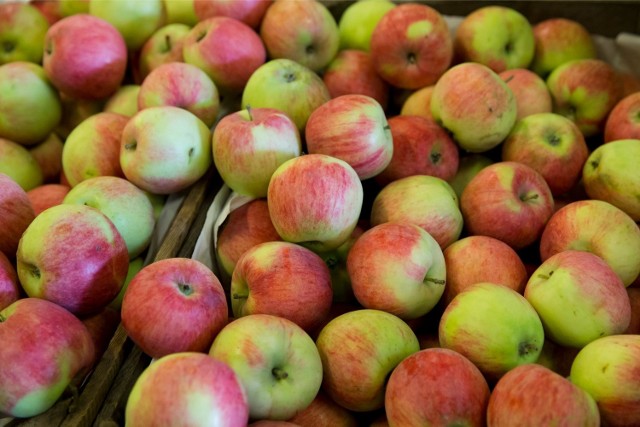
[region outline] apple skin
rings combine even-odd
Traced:
[[[453,138],[464,151],[479,153],[485,152],[499,145],[507,136],[515,123],[517,115],[517,103],[514,93],[500,77],[489,68],[479,63],[465,62],[449,68],[436,83],[431,98],[431,113],[434,119],[446,129],[452,133]]]
[[[569,119],[561,115],[553,113],[538,113],[525,117],[517,122],[502,145],[501,157],[503,161],[509,161],[522,163],[532,168],[542,175],[549,187],[553,196],[559,196],[567,193],[576,185],[582,174],[583,167],[589,155],[589,150],[584,137],[578,127]]]
[[[240,257],[233,272],[230,289],[232,311],[236,318],[252,314],[270,314],[290,320],[309,333],[313,332],[328,315],[332,302],[331,276],[327,266],[321,257],[307,248],[288,242],[275,241],[258,244],[249,249]]]
[[[574,250],[567,250],[549,257],[533,273],[527,283],[524,293],[525,297],[537,311],[545,329],[545,336],[560,345],[580,348],[599,337],[623,333],[630,323],[631,313],[630,301],[624,285],[619,277],[603,259],[593,253]]]
[[[142,110],[150,107],[172,105],[187,110],[204,122],[207,127],[212,127],[218,116],[220,108],[220,96],[216,86],[204,71],[193,65],[180,62],[170,62],[159,66],[151,71],[142,82],[138,96],[138,109]]]
[[[341,15],[338,22],[338,28],[340,40],[340,51],[353,49],[366,52],[370,52],[370,42],[374,29],[384,15],[396,5],[390,0],[363,0],[351,3],[345,9]]]
[[[259,420],[264,419],[285,421],[311,404],[320,389],[323,376],[322,364],[318,349],[309,335],[292,321],[276,316],[264,314],[253,314],[233,320],[218,333],[209,351],[210,356],[228,364],[236,374],[248,397],[250,418]]]
[[[490,68],[497,73],[516,68],[527,68],[533,59],[535,50],[533,30],[527,18],[515,9],[499,5],[492,5],[476,9],[463,18],[455,32],[454,41],[455,51],[460,60],[464,62],[474,62],[482,64]]]
[[[145,42],[141,48],[139,55],[139,68],[140,78],[145,79],[151,71],[163,64],[183,61],[183,42],[192,27],[188,25],[177,23],[172,23],[164,26],[155,31]]]
[[[176,23],[191,26],[195,25],[199,20],[195,12],[195,2],[190,0],[185,1],[183,0],[163,0],[163,3],[165,11],[165,17],[164,21],[168,24],[172,24]]]
[[[0,251],[10,260],[15,260],[16,256],[16,252],[22,235],[35,217],[35,212],[26,192],[23,188],[6,174],[0,173]]]
[[[516,121],[533,114],[544,113],[551,113],[553,108],[551,95],[544,80],[539,76],[530,70],[523,68],[516,68],[503,71],[497,74],[503,79],[514,94],[517,106],[517,112]]]
[[[629,215],[607,202],[596,200],[579,200],[566,205],[553,214],[546,225],[540,239],[539,248],[541,260],[543,261],[560,252],[571,249],[591,252],[604,259],[622,280],[625,286],[629,286],[640,274],[640,229]]]
[[[0,252],[0,311],[3,310],[21,297],[17,273],[14,266],[9,260],[4,253]]]
[[[238,20],[222,16],[217,16],[201,21],[193,27],[183,42],[183,54],[184,62],[194,65],[207,73],[221,93],[238,93],[242,91],[255,70],[265,63],[266,57],[266,50],[257,32],[250,27]]]
[[[585,346],[577,355],[571,367],[570,380],[591,395],[597,403],[601,419],[603,425],[614,426],[631,426],[640,424],[640,391],[637,386],[638,382],[638,372],[640,368],[640,335],[613,335],[606,337],[598,338]]]
[[[407,357],[391,372],[385,394],[385,413],[390,426],[458,425],[480,426],[485,425],[486,409],[490,396],[488,383],[478,368],[464,356],[451,350],[438,348],[422,350]]]
[[[463,219],[457,196],[448,183],[440,178],[424,175],[414,175],[394,181],[387,185],[376,195],[371,209],[370,220],[372,226],[391,221],[404,221],[413,223],[420,226],[432,236],[443,249],[458,239],[463,229]]]
[[[130,118],[122,132],[120,147],[120,163],[125,177],[138,187],[151,193],[164,195],[178,192],[192,185],[205,174],[212,162],[210,129],[202,121],[189,111],[173,106],[159,106],[146,108]]]
[[[489,282],[506,286],[521,294],[524,292],[528,277],[524,263],[516,251],[504,242],[489,236],[467,236],[449,245],[443,252],[446,266],[446,285],[442,300],[443,306],[446,307],[456,295],[476,283],[483,282]]]
[[[36,187],[26,193],[30,201],[36,216],[43,211],[50,207],[62,204],[64,198],[72,188],[67,185],[51,183],[53,184],[46,184]]]
[[[22,145],[4,138],[0,138],[0,173],[7,175],[22,187],[26,192],[42,184],[44,179],[42,170],[39,164],[28,149]]]
[[[339,51],[323,72],[322,78],[332,98],[336,98],[342,95],[353,94],[366,95],[376,100],[385,111],[387,107],[389,96],[389,85],[376,73],[369,53],[359,50],[352,49]],[[375,0],[363,0],[366,1],[377,1]],[[388,1],[386,0],[376,0],[379,1]]]
[[[282,58],[270,60],[255,70],[247,82],[241,100],[242,108],[272,108],[280,110],[289,116],[296,124],[301,134],[303,134],[308,118],[315,109],[331,99],[328,89],[321,78],[310,69],[292,60]]]
[[[340,427],[357,427],[358,423],[355,415],[332,400],[327,394],[320,390],[312,402],[304,409],[295,414],[288,422],[296,426],[305,427],[321,427],[325,426]]]
[[[315,0],[286,0],[282,1],[275,1],[266,11],[260,27],[259,34],[265,45],[269,58],[286,58],[294,61],[316,72],[320,72],[331,62],[338,52],[340,43],[337,22],[327,7],[322,2]]]
[[[608,63],[598,59],[578,59],[564,63],[553,70],[546,79],[547,85],[553,100],[553,111],[567,117],[575,122],[585,137],[593,136],[603,132],[607,117],[609,113],[622,97],[622,84],[618,72]]]
[[[587,392],[551,370],[537,364],[525,364],[517,367],[506,373],[497,383],[493,389],[488,403],[486,420],[490,426],[503,427],[516,425],[525,426],[554,425],[596,427],[600,425],[600,418],[598,409],[595,401]]]
[[[640,288],[635,287],[631,286],[626,289],[630,301],[631,307],[631,319],[628,327],[624,333],[627,334],[640,334]]]
[[[546,19],[537,23],[533,27],[533,33],[535,41],[535,53],[529,68],[545,79],[550,72],[564,63],[578,59],[595,59],[597,55],[596,47],[589,31],[580,23],[571,19],[557,17]]]
[[[400,111],[400,115],[419,116],[429,119],[433,119],[430,108],[432,92],[433,94],[434,85],[429,85],[411,92],[403,102]]]
[[[59,92],[62,109],[62,117],[59,124],[54,130],[55,134],[63,140],[66,140],[71,132],[81,123],[85,120],[94,115],[102,112],[104,100],[84,99],[74,98],[62,92]]]
[[[87,329],[92,339],[95,350],[95,356],[90,366],[94,367],[98,364],[104,354],[120,323],[120,312],[108,306],[96,314],[80,319]]]
[[[21,61],[0,65],[0,93],[2,93],[2,110],[0,114],[0,138],[5,138],[17,143],[29,146],[42,142],[58,125],[62,116],[62,109],[59,94],[47,77],[43,68],[39,64]]]
[[[129,284],[123,299],[121,309],[122,325],[130,338],[149,356],[157,358],[173,353],[189,351],[206,352],[218,333],[228,323],[228,307],[222,286],[212,271],[201,262],[187,258],[167,258],[147,265],[136,274]],[[167,309],[172,315],[167,316]]]
[[[391,130],[393,145],[393,155],[388,165],[375,179],[379,185],[383,186],[393,181],[413,175],[425,175],[434,176],[448,181],[454,177],[457,171],[459,163],[459,154],[457,145],[442,127],[433,120],[418,116],[406,115],[400,115],[389,118],[388,124]]]
[[[425,4],[409,3],[395,6],[382,16],[372,33],[370,41],[371,59],[378,74],[392,86],[404,89],[416,89],[434,84],[450,66],[453,58],[453,43],[448,26],[442,15],[435,9]]]
[[[392,159],[394,148],[392,137],[392,132],[387,121],[385,112],[380,104],[374,99],[365,95],[349,94],[333,98],[317,108],[311,113],[305,128],[305,140],[308,153],[313,154],[323,154],[335,157],[348,163],[356,172],[361,180],[371,178],[377,175],[387,167]]]
[[[640,171],[637,166],[637,160],[640,155],[640,139],[624,139],[602,144],[589,154],[582,171],[582,179],[585,190],[589,198],[607,201],[625,212],[636,222],[640,221],[640,201],[637,196],[640,189]]]
[[[90,116],[79,124],[69,135],[65,142],[62,153],[62,166],[69,185],[73,187],[88,179],[99,176],[107,176],[124,177],[120,161],[120,143],[122,134],[129,120],[128,117],[115,113],[102,112]]]
[[[95,350],[89,332],[79,319],[68,311],[56,304],[39,298],[21,298],[0,312],[0,340],[3,344],[0,348],[0,388],[3,392],[0,396],[0,413],[19,418],[26,418],[41,414],[54,405],[74,378],[80,377],[87,372],[94,357]],[[15,377],[17,372],[22,373],[19,381]]]
[[[541,321],[533,307],[522,295],[507,287],[489,282],[481,282],[475,284],[458,294],[445,309],[440,320],[438,330],[440,346],[456,351],[469,359],[482,371],[488,381],[493,382],[510,370],[520,365],[535,362],[541,352],[544,340],[544,330]]]
[[[163,357],[155,361],[142,372],[134,384],[127,399],[124,418],[127,426],[181,425],[195,419],[199,423],[209,424],[224,427],[245,427],[249,421],[249,411],[247,397],[237,376],[229,366],[205,354],[194,352],[180,352]]]
[[[617,103],[613,108],[606,119],[603,138],[605,143],[617,140],[626,139],[640,139],[640,87],[637,92],[632,93],[626,96]]]
[[[64,143],[57,134],[51,133],[44,141],[34,146],[29,147],[29,151],[40,167],[43,177],[43,183],[54,183],[59,182],[59,178],[62,167],[62,152],[64,147]]]
[[[315,341],[322,360],[323,371],[322,390],[336,402],[347,409],[357,412],[372,411],[384,407],[386,378],[403,359],[419,351],[418,339],[407,323],[392,314],[380,310],[358,309],[343,314],[333,319],[325,325]]]
[[[468,184],[463,191],[460,201],[465,227],[471,235],[484,235],[497,238],[517,250],[533,244],[540,237],[547,222],[553,213],[554,205],[552,193],[542,175],[527,165],[516,162],[497,162],[482,169]]]
[[[126,277],[122,287],[119,292],[117,296],[110,302],[108,307],[112,308],[120,313],[123,299],[129,284],[135,276],[145,265],[145,259],[141,256],[134,259],[130,260],[128,268]]]
[[[251,108],[237,111],[227,115],[220,120],[213,131],[212,138],[212,145],[213,159],[217,169],[225,183],[236,193],[256,198],[266,198],[270,180],[273,174],[281,164],[302,154],[302,144],[300,134],[296,125],[284,112],[271,108]]]
[[[289,160],[280,165],[273,174],[269,184],[267,198],[270,216],[276,230],[283,240],[302,245],[316,252],[328,251],[337,248],[347,240],[357,225],[363,204],[364,192],[362,184],[355,170],[342,160],[324,154],[307,154]]]
[[[140,85],[134,84],[126,84],[128,85],[123,85],[105,101],[103,109],[104,112],[108,112],[120,114],[129,117],[131,117],[138,112],[138,97],[140,89]]]
[[[467,154],[469,153],[460,155],[459,160],[458,168],[454,177],[449,180],[448,182],[454,190],[458,198],[460,198],[464,189],[476,174],[485,167],[494,163],[494,159],[482,154]]]
[[[28,3],[12,2],[0,4],[0,43],[4,47],[0,53],[0,65],[12,62],[21,61],[25,61],[40,64],[42,59],[45,35],[49,27],[49,23],[43,14],[34,6]]]
[[[364,308],[386,311],[406,320],[421,317],[435,307],[444,292],[446,280],[445,260],[440,247],[434,238],[418,225],[402,222],[386,222],[373,227],[363,233],[352,246],[347,257],[347,268],[355,297]]]
[[[33,220],[20,239],[16,257],[19,280],[28,296],[46,299],[58,304],[75,314],[80,316],[94,314],[107,306],[119,292],[126,276],[129,258],[124,240],[111,221],[97,209],[88,206],[64,204],[52,207],[41,213]]]
[[[77,14],[62,19],[51,26],[47,32],[45,39],[45,47],[43,59],[43,66],[47,76],[56,88],[73,98],[86,99],[102,99],[108,97],[117,90],[124,78],[127,64],[127,50],[124,40],[116,28],[106,21],[95,16],[84,14]],[[111,2],[96,2],[102,4],[108,4]]]
[[[217,0],[199,0],[193,2],[194,10],[196,17],[200,21],[217,16],[224,16],[236,19],[244,23],[254,29],[258,29],[266,11],[272,4],[274,0],[237,0],[232,2]]]

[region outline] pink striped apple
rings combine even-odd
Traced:
[[[3,252],[0,252],[0,310],[2,310],[17,300],[21,296],[17,273],[13,264],[9,260]]]
[[[6,174],[0,173],[0,250],[11,260],[15,259],[19,242],[23,233],[35,217],[34,209],[24,189]]]

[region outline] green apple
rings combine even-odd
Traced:
[[[110,112],[120,114],[129,117],[133,116],[134,114],[138,112],[138,96],[140,89],[140,85],[131,84],[129,85],[123,85],[112,95],[107,100],[103,108],[103,112]]]
[[[5,2],[0,5],[0,65],[12,62],[25,61],[40,64],[43,56],[44,42],[45,35],[49,27],[49,24],[44,15],[34,6],[26,2]]]
[[[323,376],[323,368],[318,349],[310,336],[301,328],[292,321],[276,316],[264,314],[253,314],[233,320],[219,332],[210,348],[209,355],[229,365],[236,374],[247,395],[249,406],[250,418],[257,419],[287,420],[311,403],[320,389]]]
[[[6,174],[16,182],[27,192],[43,183],[43,174],[42,169],[29,150],[23,146],[7,139],[0,138],[0,173]]]
[[[194,4],[196,0],[163,0],[165,11],[167,24],[172,24],[176,23],[183,24],[190,26],[194,26],[198,21],[198,17],[196,16]]]
[[[62,17],[65,17],[80,13],[87,14],[89,13],[90,0],[59,0],[59,12]]]
[[[183,62],[183,57],[182,48],[184,39],[191,29],[191,27],[184,24],[174,23],[162,27],[155,31],[145,42],[141,48],[139,55],[139,71],[141,79],[145,79],[148,74],[154,69],[163,64],[171,62]]]
[[[127,48],[131,51],[137,51],[144,43],[164,22],[163,0],[126,1],[126,2],[111,0],[102,0],[100,1],[91,1],[89,5],[89,13],[108,22],[114,26],[124,38]]]
[[[0,66],[0,93],[2,97],[0,103],[0,138],[6,138],[20,144],[31,145],[41,142],[51,133],[61,120],[62,110],[58,92],[50,83],[42,67],[34,63],[17,61]]]
[[[627,213],[636,222],[640,221],[640,170],[637,165],[640,158],[640,139],[627,139],[609,142],[598,147],[591,153],[584,164],[582,175],[585,191],[590,198],[607,201]]]
[[[124,295],[129,284],[135,275],[143,268],[144,264],[144,258],[140,256],[129,261],[129,266],[126,277],[122,287],[120,291],[116,297],[108,306],[112,308],[119,312],[121,310],[122,302]]]
[[[466,289],[454,297],[443,313],[439,325],[439,340],[442,347],[457,351],[473,362],[489,379],[496,380],[516,366],[536,362],[544,344],[544,331],[542,323],[534,308],[522,295],[507,287],[489,282],[480,282]]]
[[[465,187],[477,173],[485,167],[493,164],[493,160],[485,155],[479,154],[468,154],[460,157],[458,168],[455,176],[450,180],[448,182],[455,192],[458,198],[460,198]]]
[[[377,24],[384,15],[396,5],[391,0],[359,0],[348,5],[340,17],[338,22],[338,26],[341,50],[348,49],[353,49],[369,51],[371,36]]]

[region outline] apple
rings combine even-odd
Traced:
[[[60,99],[62,107],[62,117],[59,124],[54,131],[56,135],[64,141],[68,138],[69,134],[82,122],[92,116],[103,111],[103,100],[72,98],[70,95],[60,92]]]
[[[545,367],[566,378],[569,376],[571,365],[580,348],[562,346],[545,337],[543,348],[538,359],[535,363]]]
[[[133,52],[139,50],[145,42],[156,30],[162,26],[165,16],[163,0],[147,0],[122,3],[114,1],[89,1],[89,14],[97,17],[111,24],[122,36],[128,50]]]
[[[387,107],[390,89],[388,84],[378,75],[373,66],[369,52],[352,49],[339,51],[323,72],[322,77],[332,99],[342,95],[355,94],[366,95],[376,100],[385,111]],[[363,0],[371,2],[377,0]]]
[[[576,59],[560,65],[549,74],[546,81],[553,100],[553,111],[567,117],[575,122],[586,138],[603,132],[606,120],[609,113],[622,97],[622,86],[620,77],[611,64],[599,59]]]
[[[261,243],[250,248],[240,257],[233,272],[230,288],[231,304],[233,314],[237,318],[252,314],[268,314],[285,318],[295,323],[309,333],[315,330],[329,313],[332,301],[331,275],[327,266],[321,257],[308,249],[292,243],[277,241]]]
[[[183,54],[184,62],[194,65],[203,70],[211,79],[220,91],[225,94],[241,92],[256,69],[265,63],[266,57],[266,50],[257,32],[237,19],[221,16],[204,19],[196,24],[186,36],[183,41]]]
[[[323,376],[323,368],[318,349],[309,335],[301,328],[293,322],[281,317],[265,314],[253,314],[230,321],[217,335],[209,351],[210,356],[229,365],[239,379],[247,395],[251,419],[287,420],[308,406],[313,400],[320,389]]]
[[[301,136],[296,125],[284,112],[271,108],[247,108],[229,114],[220,119],[212,134],[212,145],[213,159],[217,169],[224,182],[236,193],[256,198],[266,198],[270,179],[277,168],[285,162],[302,154]]]
[[[517,252],[504,242],[489,236],[467,236],[449,245],[443,252],[446,268],[446,284],[442,300],[444,307],[458,294],[476,283],[483,282],[490,282],[508,287],[521,294],[523,293],[528,279],[527,271],[523,262]]]
[[[322,154],[332,156],[348,163],[356,172],[359,178],[363,180],[376,176],[388,166],[394,151],[394,144],[392,138],[392,132],[386,118],[385,112],[380,104],[375,99],[365,95],[349,94],[333,98],[317,108],[311,113],[305,128],[305,139],[307,151],[312,154]]]
[[[220,109],[220,97],[216,86],[206,73],[196,66],[180,62],[171,62],[159,66],[151,71],[142,82],[138,96],[138,109],[142,110],[150,107],[170,105],[185,109],[203,121],[207,127],[212,127],[216,120]]]
[[[29,225],[34,220],[35,215],[33,207],[24,189],[8,175],[0,172],[0,252],[3,252],[5,256],[11,260],[15,260],[17,248],[22,235]]]
[[[138,97],[140,89],[140,85],[134,84],[126,84],[121,86],[118,90],[105,101],[103,109],[104,112],[108,112],[120,114],[129,117],[135,115],[138,111]]]
[[[189,0],[163,0],[163,3],[165,11],[165,22],[168,24],[172,24],[176,23],[191,26],[195,25],[198,21],[195,10],[195,1]]]
[[[376,196],[371,207],[370,220],[372,226],[388,222],[403,221],[413,223],[420,226],[434,238],[443,250],[459,238],[463,228],[463,218],[459,206],[458,199],[450,185],[440,178],[426,175],[413,175],[392,182],[384,187]]]
[[[485,152],[499,145],[507,136],[515,123],[517,115],[517,104],[513,92],[500,76],[486,66],[472,62],[465,62],[449,68],[436,83],[431,98],[431,113],[434,119],[452,134],[453,138],[464,151],[479,153]]]
[[[627,95],[616,104],[610,112],[606,120],[603,137],[605,142],[609,142],[624,139],[640,139],[640,88],[637,92]]]
[[[16,271],[13,265],[4,253],[0,252],[0,311],[3,310],[21,297],[18,279]]]
[[[90,0],[58,0],[57,2],[61,18],[69,16],[76,14],[84,13],[85,14],[89,13],[89,6]]]
[[[370,52],[370,43],[372,35],[376,26],[384,15],[396,5],[391,0],[361,0],[355,2],[349,3],[340,16],[338,22],[340,45],[341,51],[352,49],[366,52]]]
[[[117,296],[107,306],[115,310],[119,313],[121,312],[122,301],[126,292],[127,288],[131,281],[137,274],[145,265],[145,259],[141,256],[140,256],[129,261],[129,264],[126,277],[124,282]]]
[[[518,162],[526,165],[537,171],[545,180],[554,196],[559,196],[567,193],[576,185],[581,176],[583,167],[589,155],[589,151],[583,135],[577,125],[569,119],[561,115],[553,113],[537,113],[523,118],[517,122],[502,145],[501,157],[503,161]]]
[[[60,121],[62,116],[62,109],[57,90],[52,86],[43,69],[39,64],[19,61],[0,65],[0,93],[2,93],[2,109],[0,113],[0,138],[5,138],[17,143],[30,146],[42,142],[53,131]]]
[[[194,11],[197,18],[200,21],[217,16],[224,16],[236,19],[255,29],[259,27],[266,11],[272,4],[274,0],[237,0],[233,2],[217,0],[198,0],[193,2]]]
[[[322,390],[340,405],[349,410],[357,412],[366,412],[382,408],[384,404],[386,381],[389,375],[403,359],[419,351],[418,339],[407,323],[391,313],[370,309],[357,309],[338,316],[326,324],[319,333],[316,342],[323,368]]]
[[[390,425],[414,426],[435,425],[474,425],[479,426],[485,424],[486,409],[490,396],[489,386],[480,370],[464,356],[451,350],[439,348],[422,350],[407,357],[392,371],[386,387],[385,398],[385,413]]]
[[[533,273],[527,283],[524,295],[538,313],[545,328],[546,336],[559,345],[581,348],[598,337],[623,333],[629,325],[631,314],[630,301],[624,285],[619,277],[603,259],[593,253],[574,250],[566,250],[548,258]]]
[[[571,425],[596,427],[600,425],[600,417],[596,403],[591,395],[562,376],[545,367],[535,364],[525,364],[517,367],[506,373],[497,383],[492,391],[486,411],[488,424],[495,427],[519,425]]]
[[[328,101],[331,97],[326,86],[321,78],[310,69],[294,61],[282,58],[270,60],[255,70],[247,82],[241,100],[242,108],[249,106],[253,108],[273,108],[282,111],[292,119],[302,135],[309,116],[318,107]]]
[[[183,61],[183,44],[186,37],[192,27],[181,23],[172,23],[164,26],[156,30],[144,43],[140,49],[139,58],[139,69],[140,77],[144,80],[151,71],[163,64]]]
[[[17,271],[20,282],[28,296],[46,299],[60,305],[78,316],[94,314],[106,307],[118,294],[126,276],[129,258],[124,240],[112,222],[97,209],[82,205],[61,204],[50,208],[41,213],[32,221],[24,232],[20,240],[17,252]]]
[[[555,212],[546,225],[540,239],[539,246],[540,256],[543,261],[560,252],[571,249],[591,252],[605,260],[614,271],[618,274],[625,286],[629,286],[640,274],[640,229],[630,216],[610,203],[598,200],[579,200],[568,204]]]
[[[595,59],[597,55],[595,43],[589,31],[580,23],[574,20],[562,17],[555,17],[541,20],[533,26],[533,32],[535,43],[535,52],[530,68],[539,75],[544,78],[557,67],[569,61],[580,59]]]
[[[27,192],[43,183],[43,172],[39,164],[31,153],[26,147],[22,145],[4,138],[0,138],[0,173],[7,175],[22,187]]]
[[[45,35],[49,27],[48,21],[38,8],[28,3],[20,2],[7,2],[0,5],[0,44],[2,48],[0,51],[0,65],[12,62],[25,61],[40,64],[42,59]]]
[[[637,386],[635,374],[640,367],[640,335],[614,335],[599,338],[586,345],[577,355],[571,367],[570,381],[591,395],[595,400],[598,406],[602,424],[612,426],[628,426],[637,425],[640,421],[640,391]]]
[[[38,9],[44,16],[49,25],[51,25],[61,19],[62,17],[60,13],[60,5],[58,1],[38,0],[31,0],[29,3]]]
[[[540,76],[529,70],[524,68],[516,68],[502,71],[498,75],[503,79],[514,94],[516,100],[517,110],[516,122],[532,114],[545,113],[551,113],[553,108],[551,95],[544,80]]]
[[[51,183],[38,186],[27,192],[27,195],[32,206],[36,216],[50,207],[62,204],[65,197],[71,189],[68,185]]]
[[[349,238],[341,245],[337,248],[331,251],[322,252],[320,255],[328,267],[331,275],[331,284],[333,295],[333,302],[338,305],[343,304],[347,305],[358,301],[355,298],[351,284],[351,280],[347,266],[347,259],[350,251],[354,244],[365,231],[367,226],[360,221]]]
[[[320,390],[312,402],[304,409],[297,413],[291,418],[288,421],[294,425],[304,427],[320,427],[324,426],[341,427],[358,427],[356,415],[336,403],[327,394]]]
[[[142,268],[133,278],[129,284],[122,301],[121,311],[122,325],[128,335],[145,353],[153,358],[158,358],[173,353],[189,351],[206,352],[216,336],[228,321],[228,308],[223,289],[215,274],[201,262],[187,258],[167,258],[152,263]]]
[[[484,168],[494,163],[494,159],[483,154],[471,153],[473,154],[463,153],[459,158],[458,168],[455,175],[448,182],[454,190],[458,198],[460,198],[464,189],[474,176]]]
[[[120,148],[120,164],[126,178],[141,189],[156,194],[169,194],[178,192],[192,185],[205,174],[212,162],[210,135],[209,127],[191,112],[174,106],[159,106],[142,109],[128,121],[122,132]]]
[[[388,122],[391,132],[393,143],[393,155],[387,167],[375,177],[375,181],[383,186],[393,181],[413,175],[427,175],[437,177],[447,181],[453,178],[457,171],[459,163],[458,147],[445,130],[433,120],[413,115],[399,115],[390,118]]]
[[[433,93],[434,85],[430,85],[418,89],[411,92],[403,102],[400,111],[400,115],[419,116],[429,119],[433,119],[430,106],[432,93]]]
[[[454,40],[455,52],[461,62],[476,62],[488,67],[497,73],[510,69],[521,68],[527,68],[533,59],[535,49],[534,36],[532,27],[527,18],[513,8],[500,5],[490,5],[475,9],[463,18],[455,31]]]
[[[551,191],[543,176],[532,168],[522,163],[502,161],[487,166],[475,175],[465,188],[460,199],[460,205],[464,220],[465,227],[471,235],[483,235],[497,238],[517,250],[525,248],[537,241],[554,210],[554,203]]]
[[[519,293],[505,286],[488,282],[481,282],[473,285],[458,294],[445,309],[439,323],[439,340],[441,347],[456,351],[466,357],[478,367],[489,381],[494,381],[517,366],[535,362],[541,352],[544,340],[544,329],[538,314],[528,301]]]
[[[317,252],[329,251],[338,247],[346,241],[356,227],[362,209],[364,194],[363,186],[355,170],[347,163],[337,158],[322,154],[306,154],[289,160],[280,165],[273,174],[269,184],[267,198],[270,216],[276,230],[283,240],[299,244]]]
[[[355,297],[364,308],[386,311],[406,320],[422,317],[435,307],[445,290],[446,272],[445,260],[441,248],[433,237],[418,225],[404,222],[387,222],[375,226],[364,232],[355,242],[349,252],[347,259],[347,268]]]
[[[44,141],[34,146],[29,147],[29,151],[40,167],[43,177],[43,183],[50,183],[58,181],[62,167],[62,154],[64,143],[56,133],[51,133]]]
[[[124,39],[113,25],[98,17],[85,14],[77,14],[62,19],[51,26],[46,33],[43,66],[47,76],[54,86],[72,98],[87,99],[103,99],[113,94],[119,87],[124,79],[127,63],[127,50]],[[103,1],[90,3],[94,5],[116,6],[120,15],[127,16],[120,8],[119,3]]]
[[[631,307],[631,319],[628,328],[623,332],[626,334],[640,334],[640,288],[634,287],[627,287],[626,290],[630,301]]]
[[[195,352],[181,352],[165,356],[155,361],[142,372],[135,382],[127,398],[124,417],[127,426],[177,425],[187,423],[191,420],[198,423],[214,425],[222,427],[245,427],[249,421],[249,410],[247,396],[236,374],[228,365],[204,354]]]
[[[371,34],[370,45],[371,58],[375,68],[379,75],[392,86],[404,89],[416,89],[434,84],[451,65],[453,56],[453,44],[448,25],[443,16],[435,9],[425,4],[413,3],[398,4],[389,10],[382,16]]]
[[[22,298],[0,311],[0,340],[3,344],[0,348],[0,413],[19,418],[26,418],[41,414],[54,405],[73,380],[86,374],[94,357],[94,347],[89,332],[79,319],[59,305],[39,298]],[[16,379],[16,373],[22,374]]]

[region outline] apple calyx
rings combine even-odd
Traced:
[[[191,285],[186,283],[178,282],[177,285],[178,289],[183,295],[188,296],[192,294],[193,294],[194,290],[192,286]]]
[[[207,34],[207,32],[206,30],[201,33],[200,33],[196,39],[196,42],[199,42],[205,38]]]
[[[2,50],[3,52],[8,53],[12,52],[15,48],[17,46],[13,42],[8,40],[4,40],[1,44]]]
[[[285,82],[290,83],[296,80],[296,76],[294,72],[287,72],[284,76],[284,78]]]
[[[274,367],[272,370],[272,374],[276,380],[280,381],[288,378],[288,373],[283,369],[278,367]]]
[[[314,45],[309,45],[305,47],[305,54],[307,55],[311,55],[315,54],[316,50]]]
[[[411,64],[416,64],[417,60],[417,57],[415,53],[413,52],[409,52],[411,53],[408,53],[406,58],[408,63]]]
[[[533,343],[527,342],[521,342],[518,347],[518,353],[520,357],[523,357],[529,355],[529,354],[538,352],[539,349],[538,346]]]
[[[438,164],[441,160],[442,158],[442,154],[437,152],[432,152],[430,155],[431,162],[434,164]]]
[[[561,139],[558,135],[554,134],[549,134],[545,139],[548,144],[552,146],[556,146],[560,145],[561,141]]]

